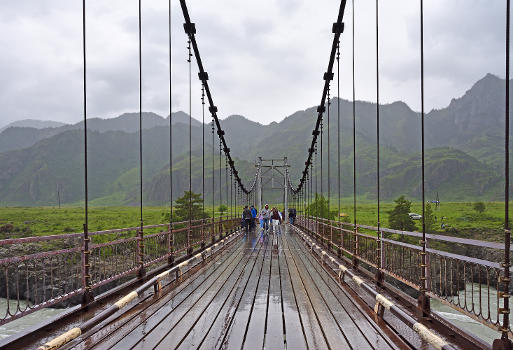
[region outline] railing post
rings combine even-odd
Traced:
[[[340,244],[337,251],[337,256],[340,258],[342,254],[342,250],[344,247],[344,235],[343,226],[341,222],[339,220],[338,225],[340,233]]]
[[[330,241],[328,245],[328,248],[331,252],[333,240],[333,222],[329,221],[331,223],[329,224],[330,230]]]
[[[204,249],[206,245],[205,240],[205,234],[204,236],[205,229],[204,231],[205,225],[205,220],[203,217],[201,220],[201,237],[202,241],[201,245],[201,249]]]
[[[419,252],[420,258],[419,266],[421,271],[420,283],[421,289],[418,298],[418,317],[428,317],[430,314],[430,298],[426,295],[428,279],[427,281],[427,253],[424,249]],[[420,246],[427,248],[427,238],[419,242]]]
[[[137,276],[142,278],[145,274],[144,263],[144,238],[143,229],[141,226],[137,234],[137,259],[138,269]]]
[[[380,229],[378,232],[378,238],[376,241],[376,258],[378,267],[376,271],[375,279],[378,286],[382,286],[383,280],[384,279],[383,268],[384,264],[383,263],[383,240],[382,242],[383,235],[383,231]]]
[[[358,266],[359,245],[358,226],[358,225],[355,225],[354,230],[354,246],[353,259],[353,264],[354,268],[357,268]]]
[[[84,292],[82,298],[82,304],[85,305],[89,304],[90,302],[94,300],[94,296],[92,292],[91,284],[91,280],[90,259],[89,261],[90,254],[89,245],[90,239],[89,237],[87,224],[84,224],[83,229],[84,227],[82,254],[82,285]]]
[[[191,242],[192,224],[192,219],[189,219],[187,225],[188,225],[187,228],[187,254],[188,256],[192,255],[193,247],[191,246]]]
[[[168,225],[168,265],[172,265],[173,264],[175,259],[174,254],[174,239],[173,224],[171,221]]]

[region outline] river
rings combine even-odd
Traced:
[[[47,308],[40,310],[36,311],[26,316],[8,323],[4,325],[0,326],[0,339],[3,339],[7,337],[23,330],[27,329],[55,316],[67,310],[65,309],[59,309]],[[5,315],[7,307],[7,299],[3,298],[0,298],[0,317],[3,317]],[[12,310],[16,308],[16,302],[11,300],[9,308]],[[21,308],[26,307],[26,303],[21,301]]]

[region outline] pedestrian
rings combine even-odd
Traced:
[[[289,208],[289,212],[288,215],[290,224],[294,224],[296,215],[296,209],[294,208]]]
[[[250,209],[252,214],[251,227],[252,228],[256,227],[255,226],[255,220],[257,215],[257,211],[253,205],[251,205]]]
[[[273,231],[276,235],[279,232],[281,235],[281,231],[279,226],[281,223],[281,215],[279,211],[275,208],[273,208],[272,211],[271,215],[272,221]]]
[[[251,210],[249,209],[247,205],[244,208],[243,213],[243,217],[245,224],[244,223],[246,233],[249,233],[250,225],[252,218]]]
[[[264,231],[268,231],[269,227],[269,222],[271,215],[268,204],[266,204],[260,213],[262,217],[263,222],[262,223],[262,227]]]

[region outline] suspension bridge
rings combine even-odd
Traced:
[[[258,158],[253,183],[244,185],[218,117],[206,70],[200,54],[195,23],[192,20],[185,0],[179,0],[187,42],[190,93],[194,60],[202,89],[202,191],[205,193],[205,110],[211,115],[212,161],[219,150],[219,163],[224,156],[226,185],[218,200],[233,208],[227,216],[197,219],[192,216],[192,196],[189,197],[188,221],[173,222],[172,200],[169,206],[170,222],[165,224],[145,223],[143,214],[143,132],[139,132],[139,206],[140,206],[140,226],[107,230],[89,231],[87,128],[86,0],[83,0],[84,232],[0,240],[0,247],[10,252],[0,259],[0,282],[8,300],[5,314],[0,315],[0,325],[8,324],[42,309],[66,304],[72,306],[51,320],[40,323],[0,342],[0,349],[513,349],[510,323],[510,231],[509,227],[509,83],[506,83],[504,200],[504,242],[488,242],[426,233],[424,184],[424,1],[420,0],[422,232],[399,231],[387,228],[380,222],[379,2],[376,1],[376,158],[377,174],[377,222],[374,227],[357,223],[357,154],[355,144],[358,113],[354,99],[354,65],[353,49],[353,222],[326,219],[324,213],[312,212],[312,204],[319,193],[337,197],[340,214],[341,189],[340,132],[336,135],[337,159],[331,159],[330,120],[340,131],[340,105],[336,116],[329,114],[333,88],[340,98],[341,36],[351,33],[354,48],[354,1],[350,1],[353,29],[345,28],[346,0],[341,0],[330,33],[333,37],[316,120],[312,120],[311,141],[305,146],[305,163],[298,181],[292,178],[287,159]],[[283,192],[282,208],[286,217],[289,207],[297,213],[292,221],[281,225],[280,232],[262,236],[259,229],[247,231],[242,228],[240,206],[253,204],[262,209],[262,191],[266,186]],[[429,308],[433,299],[495,331],[497,336],[491,345]],[[472,247],[482,247],[502,253],[502,261],[488,261],[435,248],[438,242]],[[141,1],[139,0],[139,124],[142,131]],[[510,1],[506,1],[506,82],[509,82]],[[169,109],[172,108],[171,1],[169,1]],[[192,118],[189,123],[189,192],[192,193]],[[212,166],[212,190],[221,185],[223,171]],[[170,198],[173,198],[172,148],[172,119],[170,116]],[[38,247],[37,253],[23,254],[20,247]],[[329,175],[336,166],[337,185],[332,184]]]

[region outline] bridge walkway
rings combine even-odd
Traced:
[[[254,232],[239,240],[210,262],[179,284],[172,284],[164,289],[159,296],[142,301],[127,312],[103,325],[100,330],[90,334],[84,334],[78,343],[70,343],[65,349],[85,349],[119,350],[138,349],[348,349],[394,349],[398,347],[352,297],[320,264],[306,248],[297,234],[289,233],[288,227],[282,226],[283,235],[271,236],[270,243]]]

